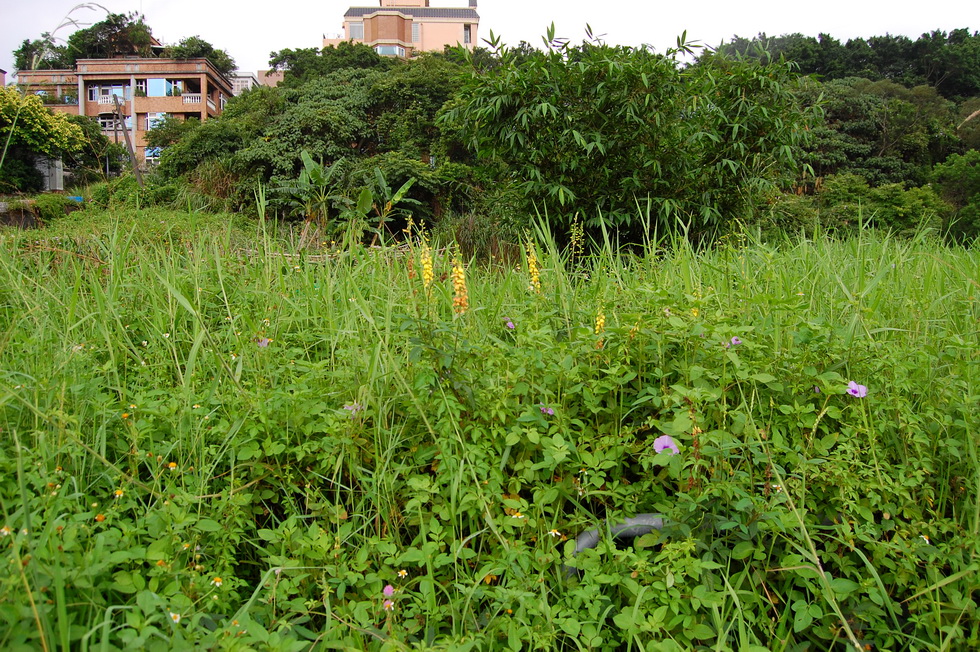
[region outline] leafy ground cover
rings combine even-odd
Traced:
[[[471,266],[413,236],[411,248],[304,251],[264,227],[168,211],[74,212],[44,232],[3,231],[0,243],[0,647],[7,649],[563,649],[969,649],[980,645],[978,574],[980,522],[978,287],[980,257],[975,249],[945,247],[924,236],[900,241],[867,231],[851,239],[758,244],[734,240],[700,253],[680,241],[660,243],[641,256],[559,254],[545,235],[530,238],[519,260]],[[663,514],[665,528],[618,546],[606,535],[595,549],[573,556],[575,534],[647,511]]]

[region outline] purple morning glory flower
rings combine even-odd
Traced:
[[[858,398],[862,398],[867,395],[868,389],[866,386],[859,384],[854,381],[849,381],[847,389],[847,393]]]
[[[269,338],[260,338],[255,340],[255,344],[256,343],[258,347],[263,348],[269,347],[268,346],[271,341]]]
[[[508,319],[505,324],[507,328],[512,330],[516,328],[516,327],[512,320]]]
[[[662,435],[654,440],[653,444],[654,446],[654,450],[658,453],[669,451],[671,455],[680,453],[679,448],[671,436],[667,435]]]
[[[394,587],[389,584],[384,587],[383,592],[384,596],[386,597],[390,597],[394,595],[395,591]]]
[[[731,345],[733,346],[737,346],[742,344],[744,342],[737,336],[733,336],[731,339]]]
[[[551,408],[542,404],[538,404],[540,405],[540,410],[543,414],[548,416],[552,416],[555,414],[554,409]]]
[[[362,405],[356,402],[348,405],[344,405],[343,408],[344,410],[348,410],[352,416],[364,409]]]

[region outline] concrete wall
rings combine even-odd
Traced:
[[[436,22],[423,22],[421,26],[421,43],[417,44],[418,49],[428,51],[434,50],[441,51],[447,44],[451,46],[458,44],[464,44],[464,28],[462,23]],[[471,43],[467,44],[471,49],[477,41],[476,27],[475,23],[471,28]]]

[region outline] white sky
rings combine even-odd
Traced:
[[[488,37],[491,30],[513,46],[523,39],[538,47],[550,22],[555,21],[557,34],[581,42],[587,23],[609,43],[629,45],[650,44],[660,52],[675,44],[677,36],[686,29],[688,38],[713,46],[736,35],[749,37],[763,31],[770,36],[797,32],[815,36],[823,31],[840,40],[888,34],[917,37],[924,32],[959,28],[980,29],[980,14],[975,0],[953,0],[870,2],[866,0],[823,0],[819,2],[795,2],[791,0],[712,0],[659,2],[652,0],[479,0],[480,39]],[[174,43],[185,37],[196,35],[229,52],[244,72],[268,68],[269,52],[286,48],[320,47],[323,33],[341,33],[344,13],[349,6],[376,6],[376,0],[114,0],[102,0],[97,4],[114,13],[142,12],[156,37],[165,43]],[[12,73],[14,51],[22,41],[56,29],[67,15],[89,24],[104,19],[105,11],[79,8],[79,0],[1,0],[0,5],[0,68]],[[431,0],[432,7],[467,7],[469,0]],[[65,39],[74,29],[66,28],[55,34]]]

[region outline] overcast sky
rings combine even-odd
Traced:
[[[523,39],[538,47],[549,24],[554,20],[558,35],[581,42],[586,23],[609,43],[629,45],[650,44],[660,52],[675,44],[677,36],[686,30],[689,39],[713,46],[736,35],[749,37],[762,31],[771,36],[796,32],[815,36],[822,32],[841,39],[889,34],[913,37],[937,29],[948,31],[958,28],[980,29],[980,11],[975,0],[951,0],[872,2],[865,0],[824,0],[820,2],[794,2],[790,0],[707,0],[659,2],[652,0],[479,0],[480,38],[488,37],[491,30],[513,46]],[[286,48],[320,47],[323,34],[341,33],[344,13],[349,6],[378,6],[377,0],[137,0],[101,0],[102,9],[85,9],[75,0],[3,0],[0,9],[0,69],[13,72],[13,52],[25,38],[37,38],[41,33],[54,31],[68,15],[87,25],[103,19],[107,10],[115,13],[142,12],[157,39],[170,44],[194,34],[229,52],[242,70],[251,71],[268,68],[269,52]],[[467,7],[469,0],[430,0],[433,7]],[[75,29],[67,26],[55,34],[64,39]]]

